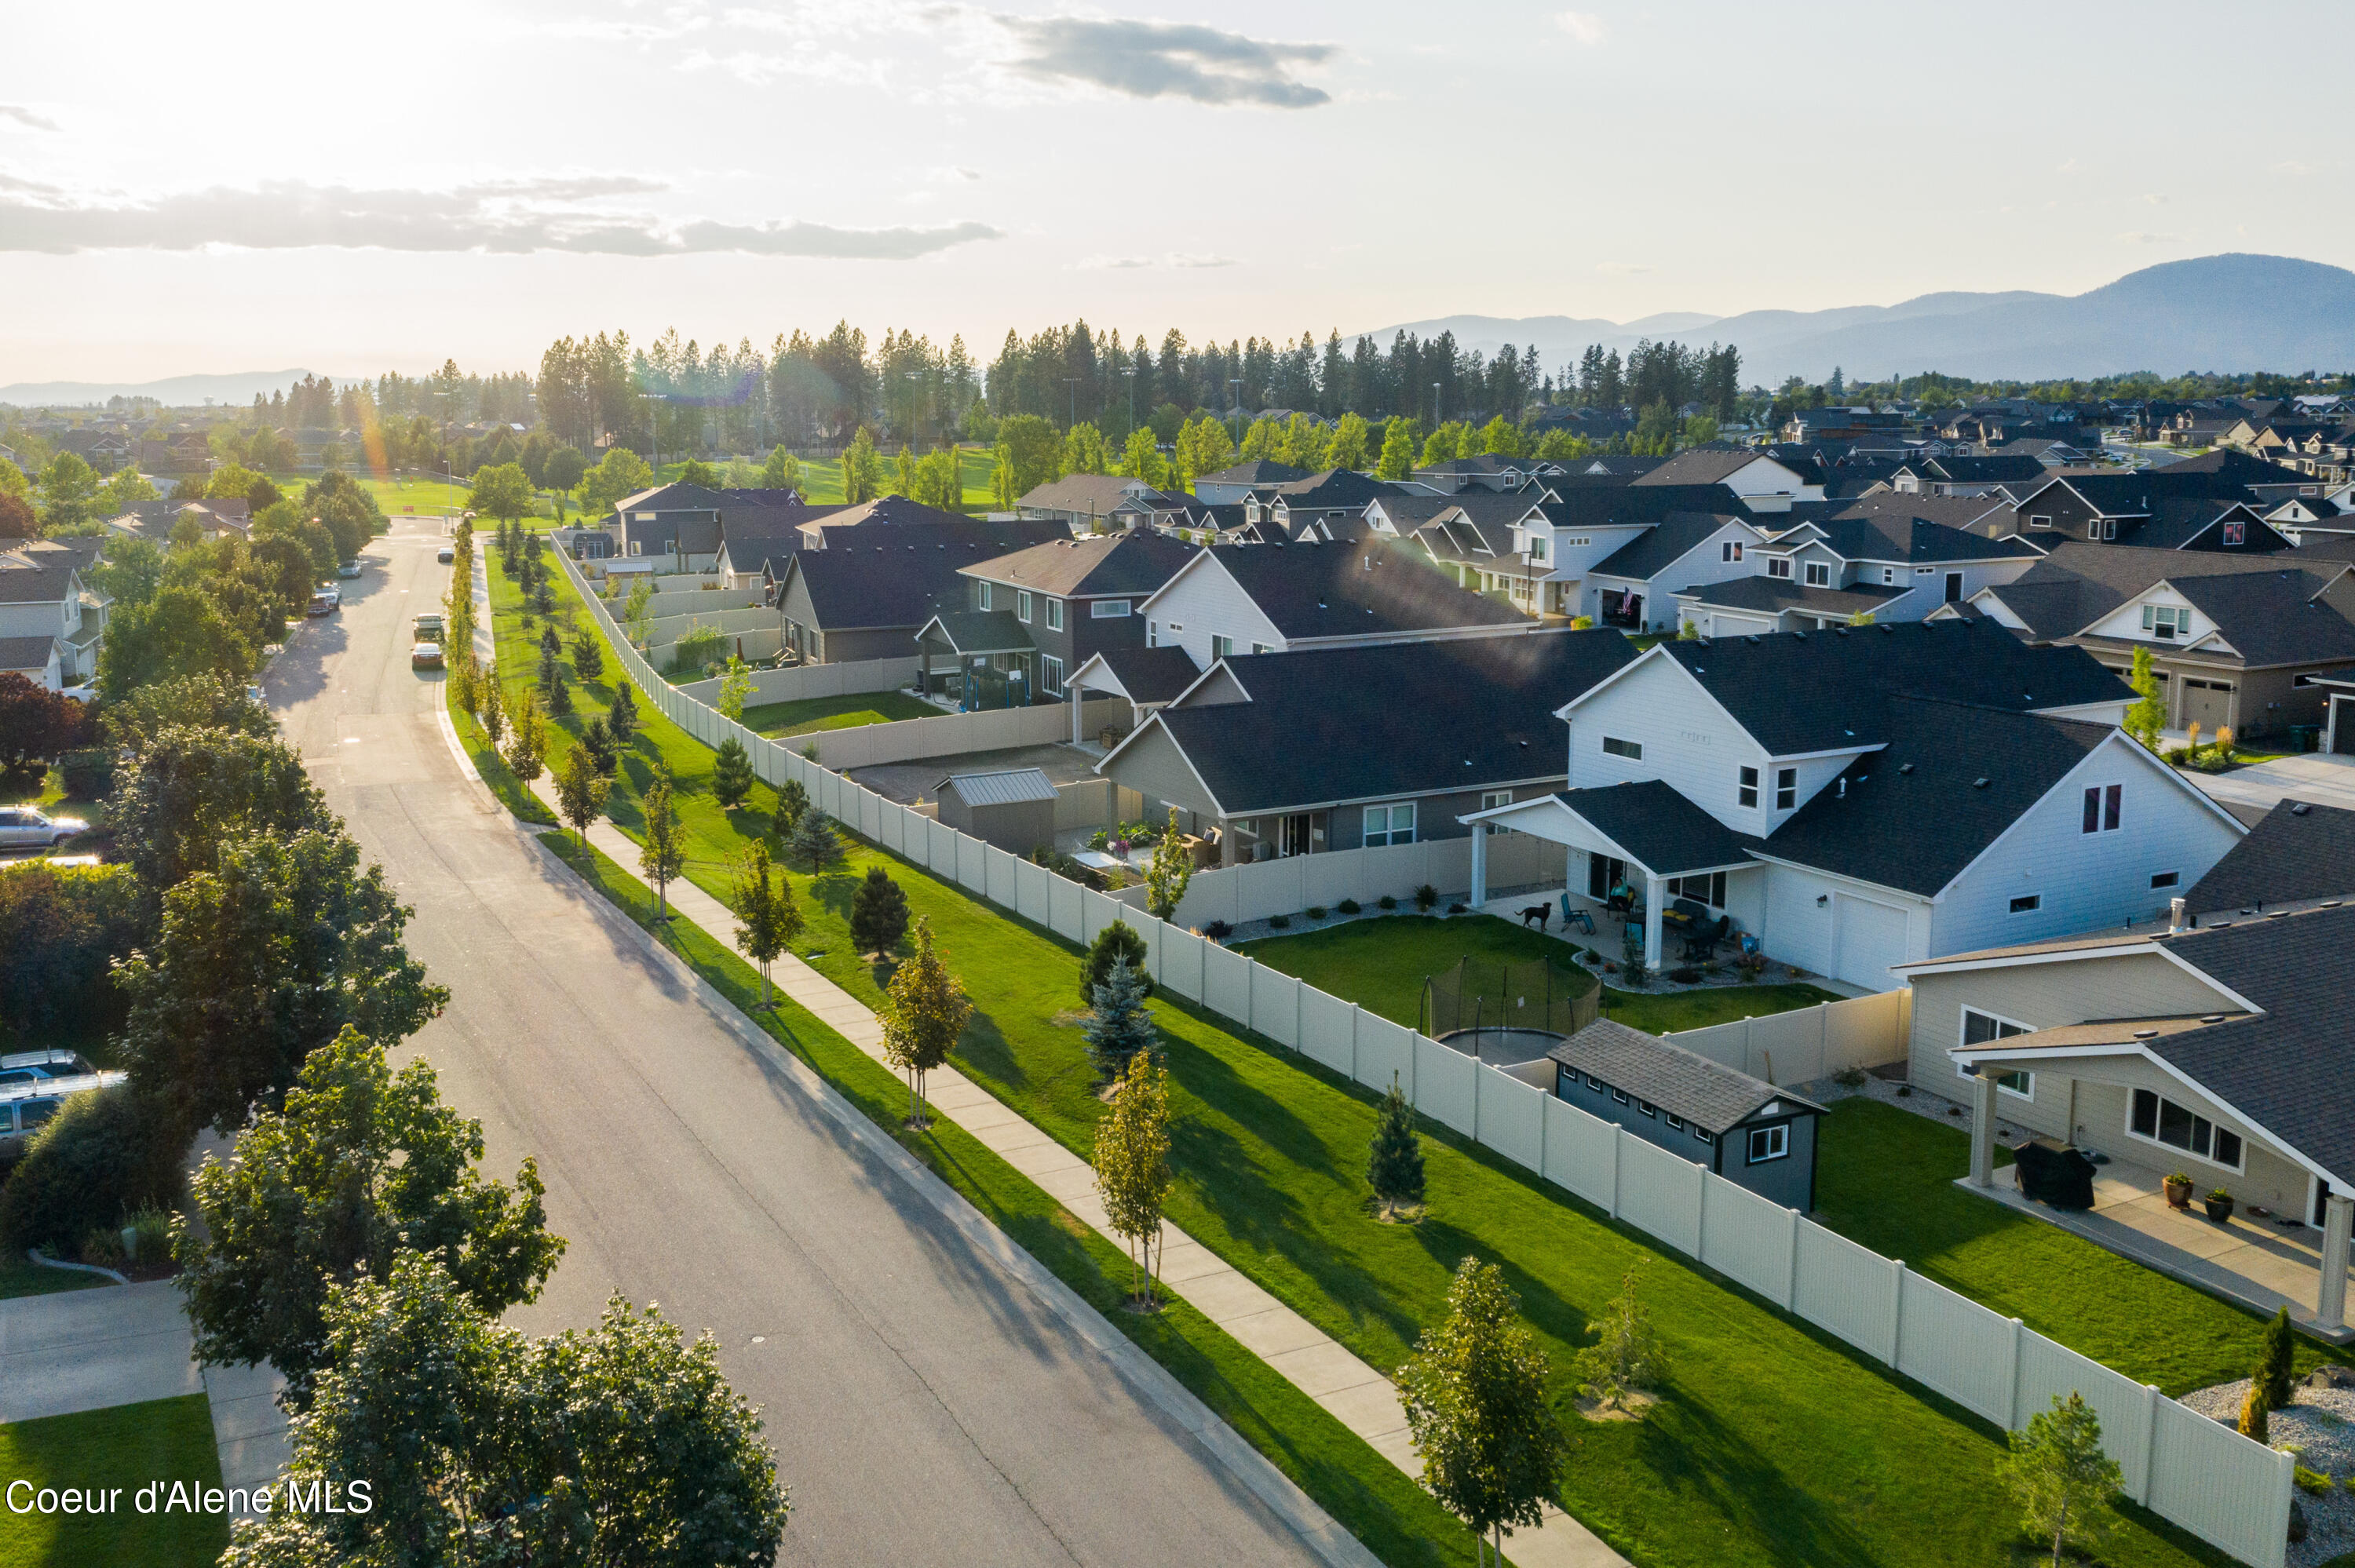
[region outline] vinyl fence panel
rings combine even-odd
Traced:
[[[2142,1496],[2148,1478],[2147,1398],[2144,1386],[2033,1331],[2025,1330],[2019,1336],[2019,1375],[2016,1420],[2023,1427],[2033,1415],[2050,1409],[2053,1400],[2077,1392],[2098,1414],[2105,1436],[2105,1449],[2122,1465],[2124,1488],[2129,1496]]]
[[[1897,1278],[1891,1261],[1805,1219],[1799,1224],[1797,1276],[1792,1310],[1884,1361],[1891,1354],[1890,1326],[1895,1322]]]
[[[1164,927],[1156,973],[1156,983],[1177,996],[1197,1002],[1204,1000],[1205,949],[1209,946],[1205,939],[1174,927]]]
[[[925,863],[937,875],[953,882],[955,878],[957,863],[957,834],[954,830],[934,820],[927,820],[925,838]]]
[[[1050,875],[1050,926],[1059,936],[1076,943],[1083,941],[1082,915],[1082,895],[1086,890],[1078,884],[1062,877]]]
[[[1250,969],[1249,1021],[1252,1027],[1284,1046],[1299,1048],[1299,1012],[1303,986],[1295,978],[1254,963]]]
[[[1415,1032],[1360,1008],[1355,1018],[1354,1074],[1358,1081],[1379,1093],[1386,1093],[1394,1081],[1400,1085],[1412,1104],[1414,1096]]]
[[[2279,1568],[2284,1560],[2291,1497],[2292,1457],[2272,1451],[2169,1399],[2154,1399],[2148,1507],[2243,1561],[2264,1568]]]
[[[984,842],[957,832],[954,835],[956,846],[956,878],[962,886],[977,895],[986,895],[986,853],[988,847]]]
[[[1042,866],[1025,861],[1018,864],[1017,870],[1017,910],[1026,919],[1041,927],[1051,927],[1050,882],[1061,880]]]
[[[986,895],[989,901],[1004,908],[1019,910],[1018,868],[1024,862],[1010,853],[994,846],[985,845]]]
[[[1475,1132],[1477,1114],[1476,1078],[1478,1066],[1476,1060],[1418,1034],[1415,1041],[1416,1069],[1414,1078],[1416,1109],[1467,1137]]]
[[[1615,1128],[1557,1097],[1549,1097],[1546,1105],[1545,1174],[1546,1178],[1608,1213],[1615,1207]]]
[[[1531,1171],[1542,1171],[1544,1134],[1544,1101],[1553,1097],[1492,1067],[1480,1066],[1476,1074],[1478,1140]]]
[[[1703,1184],[1702,1261],[1778,1305],[1787,1307],[1796,1235],[1796,1213],[1711,1172]]]
[[[1300,1032],[1297,1045],[1301,1052],[1329,1069],[1346,1076],[1352,1075],[1354,1064],[1355,1011],[1351,1005],[1316,988],[1302,985],[1299,1002]]]
[[[1698,1257],[1701,1245],[1701,1186],[1706,1171],[1700,1165],[1652,1144],[1638,1136],[1624,1133],[1619,1140],[1618,1215],[1688,1255]]]
[[[2010,1320],[1910,1270],[1902,1277],[1902,1333],[1897,1369],[1996,1425],[2009,1426],[2013,1417],[2015,1331]]]

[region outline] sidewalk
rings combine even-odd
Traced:
[[[165,1280],[126,1286],[113,1285],[0,1301],[0,1423],[11,1423],[199,1393],[204,1386],[191,1356],[192,1336],[176,1284]]]
[[[1407,1474],[1421,1478],[1399,1394],[1390,1381],[1199,1243],[1164,1222],[1162,1282]],[[927,1103],[1119,1247],[1126,1245],[1112,1233],[1088,1163],[948,1065],[929,1073]],[[797,958],[786,953],[771,966],[774,986],[875,1060],[884,1061],[881,1024],[862,1003]],[[1541,1527],[1511,1536],[1510,1559],[1521,1568],[1608,1568],[1626,1562],[1572,1518],[1549,1507]],[[671,883],[667,896],[674,913],[732,948],[735,916],[720,901],[684,880]],[[588,842],[635,877],[639,846],[607,821],[590,827]],[[532,789],[554,810],[552,787],[544,775]]]

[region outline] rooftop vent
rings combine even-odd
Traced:
[[[1899,765],[1900,775],[1910,775],[1914,769],[1914,764],[1911,762],[1905,762]]]
[[[2141,1029],[2133,1032],[2133,1038],[2139,1040],[2146,1040],[2157,1038],[2158,1032],[2154,1029]]]
[[[2200,1016],[2200,1022],[2211,1024],[2222,1022],[2224,1015],[2218,1012]]]
[[[1990,781],[1987,777],[1983,776],[1974,779],[1972,785],[1973,789],[1984,789],[1988,787]]]
[[[2308,815],[2311,810],[2311,804],[2305,802],[2296,802],[2290,808],[2291,815],[2299,816]]]

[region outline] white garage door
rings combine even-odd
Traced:
[[[1713,636],[1726,638],[1768,634],[1774,630],[1774,622],[1732,615],[1722,612],[1712,612]]]
[[[1891,990],[1901,983],[1888,972],[1889,966],[1906,959],[1906,916],[1900,908],[1841,894],[1834,894],[1835,943],[1833,974],[1842,980],[1877,991]]]

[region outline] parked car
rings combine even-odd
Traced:
[[[360,562],[354,560],[342,563],[338,569],[338,577],[347,580],[358,578],[362,575],[363,567]]]
[[[422,612],[412,617],[412,628],[414,636],[419,640],[439,641],[443,632],[443,617],[438,612]]]
[[[48,1049],[0,1055],[0,1086],[92,1075],[98,1070],[79,1053],[68,1050]]]
[[[437,562],[443,564],[452,564],[454,559],[454,546],[445,543],[437,551]]]
[[[69,817],[52,817],[36,807],[0,807],[0,848],[49,847],[88,831],[90,824],[84,820]]]
[[[413,668],[441,668],[444,662],[442,651],[438,643],[431,641],[418,641],[413,645],[411,659]]]
[[[91,1090],[107,1087],[127,1081],[125,1072],[105,1071],[81,1075],[42,1079],[14,1085],[0,1085],[0,1154],[11,1158],[20,1155],[27,1137],[54,1117],[68,1097]]]
[[[331,614],[339,609],[340,596],[335,589],[327,588],[316,592],[312,596],[306,613],[308,617],[316,618]]]

